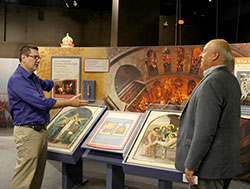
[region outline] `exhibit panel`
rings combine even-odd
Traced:
[[[235,66],[234,73],[238,80],[239,81],[242,95],[241,98],[241,117],[250,119],[250,58],[248,57],[237,57],[239,58],[235,58]]]
[[[9,105],[9,101],[7,91],[7,87],[8,81],[10,77],[14,72],[18,66],[19,62],[19,60],[18,59],[10,58],[0,58],[0,63],[1,67],[0,72],[0,128],[11,128],[12,126],[12,118],[10,114]]]
[[[156,167],[161,168],[175,169],[174,162],[175,164],[175,154],[177,137],[179,126],[179,121],[181,113],[176,111],[154,110],[149,110],[145,116],[146,118],[142,126],[141,132],[139,134],[132,147],[127,159],[126,158],[125,162],[140,165]]]
[[[88,100],[90,102],[95,102],[95,89],[96,84],[95,80],[84,80],[83,83],[83,98],[84,100]]]
[[[52,90],[52,97],[55,98],[70,98],[80,93],[81,91],[81,57],[52,56],[51,59],[51,79],[64,79],[63,83],[59,86],[55,86]]]
[[[149,104],[153,103],[164,104],[171,104],[175,110],[175,106],[185,105],[192,91],[202,78],[203,76],[200,66],[200,58],[199,56],[202,51],[203,45],[189,46],[159,46],[137,47],[79,47],[67,49],[56,47],[39,47],[39,52],[42,58],[37,72],[39,77],[46,79],[51,78],[51,57],[61,57],[70,56],[81,57],[81,60],[89,59],[93,60],[109,60],[110,68],[104,72],[97,72],[98,70],[91,72],[86,72],[84,64],[81,64],[81,88],[86,94],[90,91],[89,96],[94,93],[90,89],[95,89],[95,95],[96,99],[104,100],[105,104],[111,109],[120,111],[143,112],[147,109]],[[249,181],[249,166],[250,162],[249,153],[249,147],[250,141],[248,138],[250,125],[247,121],[241,129],[241,159],[244,169],[244,180]],[[248,62],[245,61],[240,65],[236,65],[236,70],[238,79],[242,78],[241,88],[244,89],[242,103],[242,113],[245,114],[241,121],[249,115],[248,100],[248,85],[247,85],[249,74]],[[244,43],[242,44],[231,44],[232,54],[236,64],[239,62],[234,58],[247,59],[250,57],[250,43]],[[95,81],[96,88],[90,86],[89,90],[84,88],[83,80],[88,80]],[[234,63],[233,60],[229,66],[230,70],[234,71]],[[65,79],[71,80],[72,78],[65,77]],[[47,98],[50,94],[45,93]],[[91,68],[87,67],[87,71]]]
[[[126,153],[127,150],[139,128],[140,122],[143,113],[129,112],[107,111],[105,113],[82,146],[84,148],[90,148],[90,149],[117,153],[122,154]]]
[[[56,114],[48,126],[48,151],[60,153],[72,154],[74,151],[80,144],[83,139],[88,133],[104,112],[106,110],[106,106],[87,105],[89,106],[77,107],[66,107],[62,109]]]

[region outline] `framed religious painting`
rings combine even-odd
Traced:
[[[47,128],[48,132],[48,150],[50,151],[69,154],[72,154],[76,148],[80,145],[83,140],[87,135],[93,126],[104,112],[106,110],[106,106],[94,105],[87,105],[89,106],[75,107],[66,107],[62,109],[57,113],[49,124]]]
[[[82,146],[83,148],[87,148],[104,151],[114,152],[123,154],[128,148],[131,143],[133,138],[137,132],[142,113],[132,112],[106,111],[102,118],[100,120],[91,133],[88,138]]]
[[[127,158],[126,162],[136,164],[147,166],[151,166],[155,167],[175,169],[174,162],[175,164],[175,156],[177,136],[178,131],[179,127],[179,121],[181,113],[175,111],[153,110],[149,110],[145,115],[144,123],[143,123],[141,131],[138,135],[133,145]]]

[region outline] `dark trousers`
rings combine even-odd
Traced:
[[[229,186],[231,181],[231,177],[230,179],[206,179],[198,178],[198,185],[190,186],[191,189],[227,189]]]

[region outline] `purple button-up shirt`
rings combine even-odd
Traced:
[[[53,87],[53,80],[43,80],[38,77],[33,73],[33,74],[28,73],[23,67],[19,65],[15,72],[10,78],[8,82],[8,92],[10,112],[14,122],[13,125],[37,124],[44,124],[48,123],[50,118],[49,111],[52,108],[56,102],[56,100],[52,98],[45,98],[43,91],[50,91]]]

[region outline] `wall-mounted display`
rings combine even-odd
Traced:
[[[55,98],[70,98],[80,93],[81,79],[81,57],[58,57],[52,56],[51,59],[51,79],[64,79],[63,83],[59,86],[55,86],[52,90],[52,97]]]
[[[177,136],[179,125],[180,112],[169,111],[159,110],[151,110],[147,112],[146,117],[141,130],[131,150],[127,159],[128,163],[140,164],[141,165],[158,167],[165,168],[175,169],[174,162],[175,164],[175,152],[176,146]]]
[[[0,72],[0,128],[11,128],[12,126],[12,118],[10,114],[9,105],[9,103],[7,91],[7,84],[10,77],[13,74],[17,67],[20,62],[19,61],[16,57],[16,59],[8,58],[0,58],[0,63],[1,67]]]
[[[127,146],[132,140],[131,136],[135,134],[136,128],[138,128],[138,123],[141,117],[142,113],[127,112],[107,111],[99,122],[93,130],[94,131],[90,134],[83,147],[97,149],[107,151],[119,152],[123,153],[125,149],[125,145],[127,148]]]
[[[84,71],[87,72],[109,72],[110,66],[110,64],[109,59],[99,58],[87,58],[85,59],[84,60]]]
[[[90,101],[95,101],[95,88],[96,84],[95,80],[83,80],[83,99]]]
[[[56,114],[48,126],[48,150],[63,153],[67,153],[71,154],[74,150],[79,144],[86,135],[93,125],[100,117],[107,108],[104,106],[87,105],[89,106],[77,107],[66,107],[61,110],[58,114]]]
[[[234,72],[240,84],[241,92],[242,92],[241,103],[241,113],[242,117],[246,118],[250,118],[250,57],[237,57],[239,58],[235,58],[235,68]]]
[[[52,56],[60,56],[64,55],[73,56],[81,56],[82,60],[89,59],[87,69],[92,72],[84,72],[86,65],[82,66],[83,73],[80,84],[85,80],[96,80],[96,99],[103,100],[109,107],[120,111],[141,112],[145,112],[150,104],[170,104],[173,110],[183,110],[181,105],[185,105],[193,90],[197,85],[203,76],[203,72],[200,68],[201,61],[200,56],[204,45],[190,46],[172,46],[120,47],[98,47],[76,48],[46,47],[39,47],[39,53],[42,57],[41,63],[38,68],[37,72],[39,77],[43,79],[50,78],[51,64],[50,60]],[[250,140],[246,139],[249,129],[249,123],[247,120],[240,132],[241,134],[241,161],[245,170],[243,179],[250,183],[249,157],[248,159]],[[250,55],[250,43],[243,43],[239,44],[230,44],[233,58],[249,59]],[[99,70],[94,65],[96,59],[104,60],[104,65],[109,59],[109,72],[95,73]],[[241,71],[237,66],[237,59],[235,59],[235,70],[239,72],[250,72],[248,63],[240,65]],[[234,69],[233,60],[229,66],[230,71]],[[242,114],[241,121],[246,121],[243,119],[249,117]],[[242,105],[242,111],[248,105]],[[248,76],[243,80],[248,82]],[[48,97],[50,94],[44,93]],[[243,87],[247,84],[245,81]],[[245,74],[238,74],[243,76]]]

